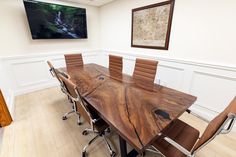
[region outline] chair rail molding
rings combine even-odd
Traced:
[[[9,80],[11,84],[10,90],[14,91],[15,96],[34,91],[54,86],[58,85],[57,84],[57,82],[51,77],[49,72],[48,70],[48,66],[46,63],[47,60],[51,60],[55,66],[56,67],[61,67],[65,66],[64,58],[64,54],[67,53],[82,53],[84,58],[85,63],[93,63],[93,62],[97,63],[101,60],[97,60],[97,55],[98,50],[78,50],[80,51],[60,52],[52,52],[37,54],[27,54],[15,56],[11,56],[3,57],[0,58],[2,67],[5,69],[5,74]]]
[[[128,74],[132,74],[135,61],[136,58],[142,58],[154,60],[159,60],[155,82],[168,87],[188,93],[194,95],[198,98],[196,102],[191,108],[192,111],[199,115],[204,117],[209,120],[213,119],[217,115],[225,108],[234,97],[236,92],[236,65],[227,65],[212,63],[208,63],[193,61],[189,61],[180,59],[176,59],[167,57],[161,57],[149,55],[139,54],[131,52],[125,52],[113,50],[103,50],[104,61],[108,56],[108,54],[111,54],[123,56],[124,68],[124,72]]]
[[[197,96],[198,98],[195,104],[191,107],[192,111],[210,120],[214,117],[226,107],[235,95],[236,91],[236,65],[227,65],[212,63],[207,63],[173,58],[148,55],[126,51],[104,50],[95,49],[93,50],[82,50],[66,52],[52,52],[37,54],[26,54],[18,56],[9,56],[0,58],[1,64],[11,85],[9,85],[12,97],[14,101],[14,96],[58,85],[57,82],[50,75],[46,61],[51,60],[56,68],[65,66],[64,55],[66,53],[82,53],[85,65],[87,63],[94,63],[108,67],[108,54],[118,55],[123,57],[123,72],[132,75],[135,63],[135,59],[138,58],[150,59],[159,61],[157,71],[155,82],[159,84],[185,92]],[[11,100],[6,97],[7,104],[15,102]]]
[[[128,59],[134,60],[136,58],[141,58],[152,59],[162,61],[177,63],[187,65],[192,65],[202,67],[206,67],[215,69],[219,69],[224,70],[236,72],[236,65],[226,64],[213,63],[209,62],[205,62],[190,60],[186,60],[179,58],[164,57],[160,56],[146,55],[138,53],[134,53],[133,51],[125,51],[125,52],[118,50],[102,50],[103,54],[107,54],[109,53],[124,56]]]

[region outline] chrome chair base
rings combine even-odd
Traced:
[[[67,113],[62,116],[62,120],[67,120],[69,118],[67,117],[69,114],[76,113],[78,116],[77,123],[78,125],[82,125],[82,121],[81,123],[79,112],[78,114],[76,111],[71,111]]]
[[[153,146],[151,146],[147,149],[145,150],[147,151],[161,155],[161,156],[165,157],[165,155],[164,155],[157,149]],[[195,157],[195,154],[190,154],[192,155],[186,156],[189,157]]]
[[[66,113],[62,116],[62,120],[67,120],[68,118],[67,119],[68,115],[69,115],[73,113],[76,113],[78,116],[77,123],[78,125],[82,125],[82,123],[80,119],[80,114],[76,111],[75,106],[73,103],[72,110]]]
[[[158,154],[164,157],[166,156],[164,155],[157,149],[153,146],[151,146],[147,149],[146,150],[146,151]]]
[[[107,139],[105,135],[106,133],[110,133],[110,129],[109,128],[105,130],[101,133],[97,132],[95,132],[91,129],[85,129],[82,134],[85,135],[87,135],[89,131],[90,132],[98,134],[94,137],[94,138],[89,141],[87,145],[83,148],[82,155],[82,157],[87,157],[87,151],[86,151],[88,147],[100,137],[102,137],[104,140],[109,151],[111,157],[115,157],[116,154],[114,150],[113,152],[113,150]]]
[[[86,128],[82,133],[83,135],[87,135],[89,133],[95,133],[99,134],[99,132],[89,128]],[[104,133],[110,133],[110,128],[106,128],[108,129],[104,130]]]

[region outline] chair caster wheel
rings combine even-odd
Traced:
[[[82,152],[82,157],[86,157],[86,152]]]
[[[68,117],[64,116],[63,115],[62,120],[67,120],[67,118]]]
[[[110,155],[111,157],[115,157],[116,155],[116,154],[113,150],[112,153]]]
[[[73,104],[73,103],[72,99],[69,99],[69,102]]]
[[[81,122],[77,122],[78,125],[82,125],[82,123]]]
[[[85,137],[88,133],[88,131],[84,130],[82,133],[82,135],[85,135]]]
[[[143,151],[142,156],[146,156],[146,152],[144,152]]]
[[[107,128],[106,132],[107,130],[107,133],[109,133],[111,132],[110,128]]]

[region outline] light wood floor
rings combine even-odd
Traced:
[[[61,92],[59,88],[51,88],[44,90],[35,92],[17,97],[15,103],[15,118],[13,123],[8,127],[4,128],[3,139],[0,155],[2,157],[80,157],[83,146],[95,135],[91,134],[84,136],[81,134],[84,129],[90,125],[84,124],[79,127],[76,123],[76,116],[74,115],[70,116],[68,120],[64,121],[60,119],[63,113],[70,110],[70,105],[65,97]],[[236,157],[236,133],[230,133],[230,134],[218,136],[213,142],[197,153],[197,157]],[[103,141],[100,138],[96,143],[89,148],[88,151],[90,157],[110,157]],[[180,118],[201,131],[205,129],[206,123],[188,114],[185,114]],[[112,132],[110,138],[119,157],[118,136],[113,132]],[[147,153],[146,157],[158,157],[158,155],[150,153]]]

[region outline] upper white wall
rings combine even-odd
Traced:
[[[177,59],[189,60],[199,62],[203,62],[219,64],[235,65],[235,61],[236,55],[235,51],[236,21],[234,17],[236,14],[236,0],[230,0],[225,1],[215,0],[176,0],[172,24],[169,49],[169,51],[138,48],[131,48],[131,17],[132,9],[135,8],[163,1],[163,0],[118,0],[102,7],[100,11],[101,35],[101,45],[102,49],[118,51],[138,54],[172,58]]]
[[[43,0],[46,2],[50,2],[72,6],[83,7],[81,8],[86,8],[87,15],[87,19],[88,39],[70,39],[62,40],[64,39],[52,40],[32,40],[30,31],[27,19],[26,14],[22,0],[0,0],[0,41],[1,45],[0,50],[0,57],[3,56],[21,55],[30,53],[31,54],[43,53],[60,52],[68,52],[82,50],[95,49],[99,48],[99,8],[90,6],[75,4],[77,3],[69,3],[50,0]]]

